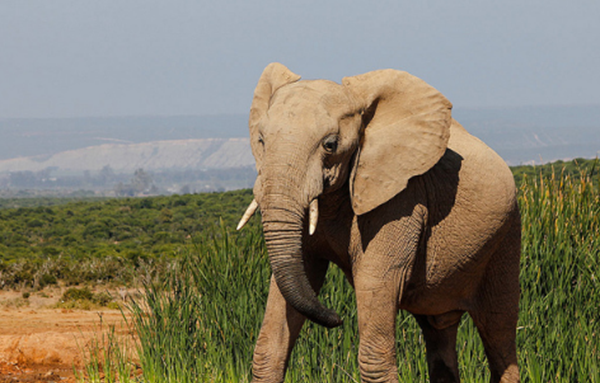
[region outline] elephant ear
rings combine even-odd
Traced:
[[[249,117],[249,125],[252,151],[257,162],[257,170],[259,166],[260,154],[258,136],[258,127],[260,121],[266,113],[272,96],[276,90],[285,85],[298,81],[301,77],[294,73],[281,63],[271,63],[264,69],[255,89]]]
[[[351,175],[350,190],[353,210],[358,215],[366,213],[388,201],[405,189],[410,178],[425,173],[436,164],[446,151],[449,135],[452,105],[442,94],[422,80],[405,72],[388,69],[370,72],[357,76],[344,78],[342,82],[363,104],[364,133]]]

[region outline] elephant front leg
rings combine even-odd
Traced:
[[[258,383],[259,382],[283,382],[290,354],[306,318],[295,310],[293,307],[286,302],[281,293],[272,275],[264,319],[254,352],[252,374],[253,372],[253,378],[252,382]]]
[[[359,349],[359,365],[362,382],[398,382],[398,377],[395,346],[395,322],[397,313],[398,291],[398,286],[390,282],[359,275],[355,277],[355,285],[357,301],[360,340]]]

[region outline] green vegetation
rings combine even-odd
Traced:
[[[3,196],[3,191],[0,191],[0,209],[21,208],[27,208],[45,206],[53,206],[62,205],[74,202],[92,202],[105,200],[108,198],[102,197],[87,197],[83,196],[71,197],[55,197],[49,196],[39,197],[27,194],[21,197],[11,197],[7,198]]]
[[[64,292],[60,300],[56,305],[57,308],[90,310],[93,309],[103,307],[118,309],[119,305],[114,301],[112,296],[107,292],[93,293],[89,287],[77,288],[72,286]]]
[[[594,180],[583,169],[578,176],[552,174],[526,180],[521,187],[520,201],[523,225],[521,284],[522,292],[519,341],[521,364],[531,381],[551,382],[600,382],[600,318],[597,313],[600,303],[600,188],[597,175]]]
[[[125,383],[140,382],[135,379],[137,368],[130,360],[132,353],[130,342],[123,342],[123,338],[118,336],[116,326],[111,326],[105,330],[102,328],[103,324],[101,321],[100,328],[100,336],[92,339],[85,345],[81,349],[85,363],[83,371],[74,370],[77,381],[88,383]]]
[[[76,282],[141,283],[143,294],[125,309],[131,313],[129,325],[139,336],[137,352],[141,373],[123,350],[125,342],[110,334],[87,352],[88,364],[80,381],[101,382],[246,382],[250,380],[252,352],[261,323],[266,301],[270,271],[258,219],[254,218],[247,228],[238,233],[232,229],[251,198],[250,190],[230,193],[113,200],[0,211],[2,266],[1,274],[5,286],[41,286],[44,274],[59,280]],[[522,382],[600,382],[600,321],[597,311],[600,306],[600,189],[596,167],[592,161],[573,170],[554,164],[554,172],[546,172],[546,167],[531,169],[518,183],[523,225],[523,247],[521,277],[522,297],[517,341]],[[341,328],[328,329],[307,322],[293,352],[286,382],[359,382],[357,359],[358,334],[354,294],[341,272],[333,266],[319,299],[345,317]],[[403,312],[398,317],[397,346],[400,378],[408,382],[424,382],[427,378],[424,343],[417,324],[409,314]],[[471,320],[466,315],[460,327],[457,346],[461,376],[464,382],[489,381],[486,358],[479,338]],[[73,265],[55,269],[66,274],[54,273],[50,265]],[[15,283],[14,274],[23,278]],[[48,246],[58,249],[53,255]],[[136,249],[138,256],[127,255]],[[63,227],[67,230],[49,234]]]
[[[233,226],[239,218],[239,214],[252,199],[250,190],[164,197],[131,198],[78,202],[69,202],[59,205],[0,209],[0,288],[30,288],[39,289],[62,281],[68,285],[83,283],[109,283],[121,285],[132,285],[142,276],[153,276],[189,249],[206,238],[206,228],[214,226],[221,220],[228,226]]]
[[[572,161],[566,162],[559,160],[555,162],[536,166],[524,165],[511,167],[517,185],[521,185],[524,179],[524,178],[535,179],[541,175],[547,179],[553,175],[561,175],[574,177],[578,177],[583,174],[590,177],[591,181],[595,184],[599,178],[595,177],[600,171],[600,165],[598,159],[587,159],[579,158]]]

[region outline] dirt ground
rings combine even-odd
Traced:
[[[0,291],[0,383],[17,382],[60,382],[69,383],[76,382],[73,369],[81,369],[85,356],[85,352],[93,341],[101,341],[103,333],[106,334],[110,326],[114,324],[117,335],[127,338],[128,334],[121,312],[117,310],[79,310],[52,308],[63,294],[60,288],[31,294],[26,300],[20,292]]]

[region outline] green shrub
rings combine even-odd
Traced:
[[[41,289],[49,285],[54,285],[58,283],[57,278],[55,275],[47,274],[42,274],[39,280],[39,286],[37,286]]]
[[[31,228],[35,228],[42,227],[44,226],[44,222],[41,220],[37,218],[33,218],[27,222],[27,226]]]
[[[93,292],[87,287],[81,288],[77,288],[73,287],[66,290],[63,294],[61,298],[61,302],[66,302],[82,300],[93,300],[94,296]]]
[[[63,294],[57,307],[64,308],[88,310],[99,307],[108,307],[113,301],[112,296],[107,292],[94,293],[87,287],[79,288],[73,287],[67,289]]]

